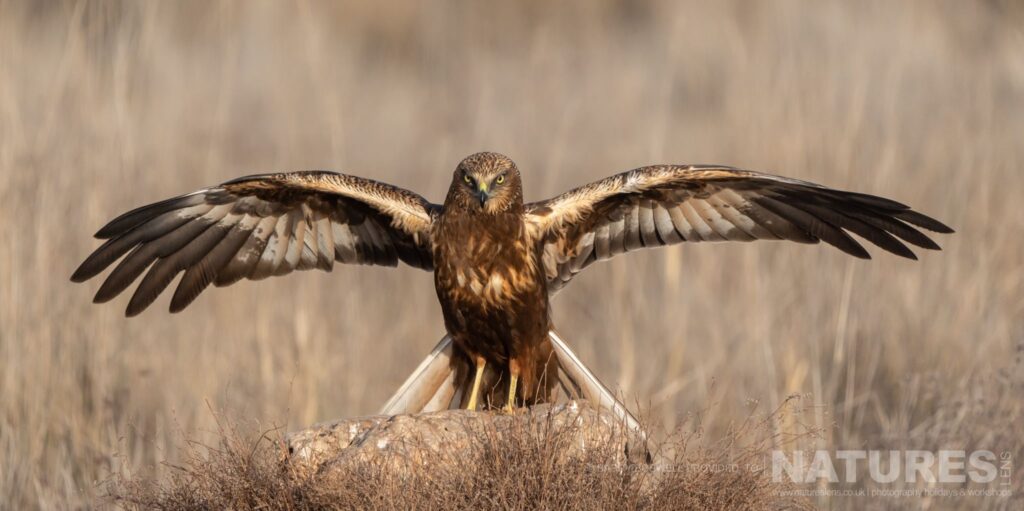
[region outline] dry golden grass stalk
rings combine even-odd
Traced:
[[[805,500],[785,495],[794,485],[773,482],[765,464],[770,451],[815,433],[810,428],[795,437],[782,438],[774,426],[798,410],[795,400],[768,414],[752,415],[729,429],[725,437],[710,442],[694,422],[659,444],[658,462],[630,462],[623,449],[632,434],[608,411],[599,412],[584,403],[557,406],[541,405],[514,415],[454,410],[376,421],[354,420],[343,423],[360,430],[340,448],[315,447],[303,440],[284,443],[275,432],[245,434],[236,424],[225,420],[216,446],[190,446],[182,464],[172,466],[170,478],[121,478],[109,484],[109,500],[130,509],[630,509],[798,509],[811,507]],[[329,439],[339,440],[335,427],[320,431]]]

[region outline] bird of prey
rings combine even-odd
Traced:
[[[871,257],[851,233],[897,255],[917,259],[906,243],[925,249],[940,249],[921,229],[941,233],[953,233],[949,227],[898,202],[876,196],[833,189],[805,181],[717,165],[654,165],[623,172],[540,202],[524,203],[519,169],[508,156],[482,151],[459,162],[443,205],[433,204],[411,191],[363,178],[326,171],[308,171],[248,176],[139,208],[117,217],[97,232],[96,237],[107,240],[74,271],[73,282],[91,279],[120,258],[95,295],[95,303],[109,301],[143,276],[128,304],[126,314],[133,317],[148,307],[179,273],[184,272],[170,301],[171,313],[185,309],[210,283],[219,286],[315,268],[330,271],[335,262],[391,266],[400,262],[432,272],[447,331],[462,355],[476,368],[467,408],[477,409],[484,367],[495,363],[509,378],[506,408],[546,400],[552,387],[549,298],[590,264],[633,250],[687,242],[777,240],[813,243],[824,241],[857,258]]]

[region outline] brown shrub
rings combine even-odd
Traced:
[[[548,422],[548,427],[537,428],[527,413],[515,418],[522,427],[501,433],[502,442],[495,442],[496,432],[476,425],[459,432],[471,436],[472,449],[435,452],[420,461],[421,470],[396,474],[386,456],[353,463],[327,463],[318,471],[303,470],[288,462],[288,453],[277,430],[246,434],[234,422],[221,427],[218,446],[189,445],[182,465],[173,466],[170,476],[162,480],[144,477],[121,477],[110,483],[108,498],[130,509],[474,509],[756,509],[810,508],[808,502],[784,495],[791,486],[772,482],[765,463],[768,452],[794,439],[777,434],[777,424],[793,411],[789,400],[784,407],[764,415],[753,415],[730,428],[724,437],[708,442],[696,416],[687,421],[685,428],[654,444],[655,463],[623,463],[620,439],[610,439],[567,458],[564,454],[577,437],[571,425]]]

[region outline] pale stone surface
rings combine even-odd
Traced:
[[[563,436],[563,452],[559,455],[568,458],[585,454],[588,450],[600,446],[603,452],[615,453],[618,459],[606,460],[610,463],[646,461],[647,455],[645,443],[624,426],[620,418],[608,410],[595,408],[585,401],[570,401],[565,403],[540,405],[511,414],[495,411],[446,410],[419,414],[390,416],[382,415],[340,420],[316,425],[308,429],[291,433],[286,438],[290,460],[294,467],[316,470],[347,463],[382,462],[396,469],[416,466],[426,458],[452,460],[460,459],[459,454],[480,446],[473,443],[490,442],[499,443],[509,438],[529,438],[529,434],[542,438],[554,431]]]

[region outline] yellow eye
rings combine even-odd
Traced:
[[[465,183],[470,184],[472,183],[472,179],[467,175],[469,174],[464,174],[463,178]]]
[[[500,184],[504,183],[505,179],[505,176],[503,175],[499,175],[501,176],[498,176],[495,182],[498,184]]]

